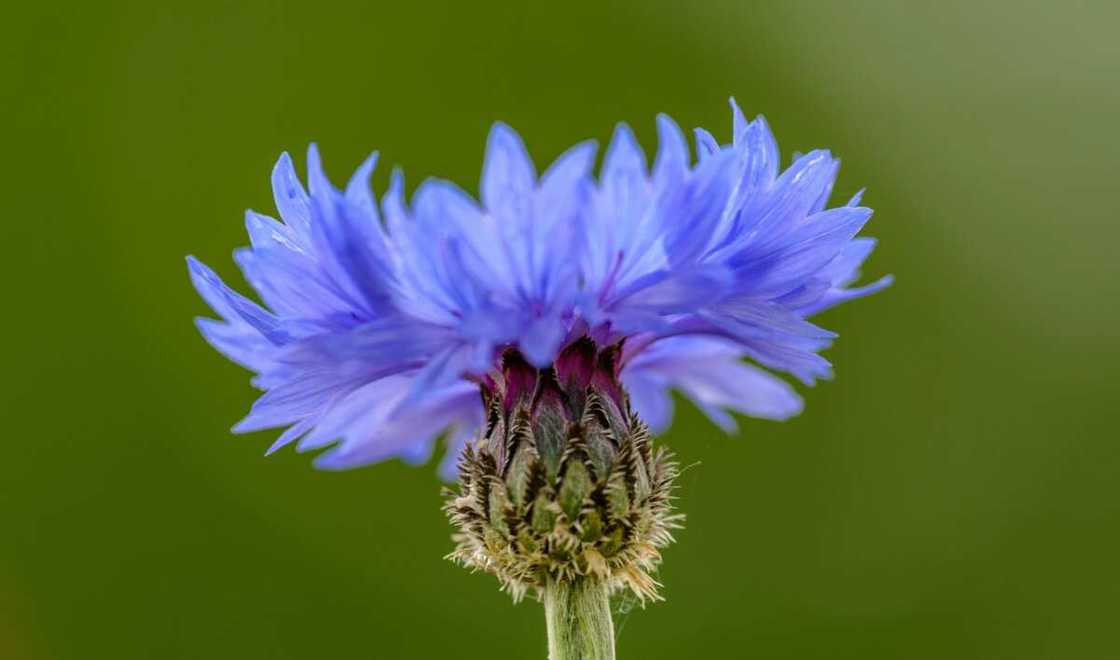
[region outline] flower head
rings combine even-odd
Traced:
[[[670,390],[679,389],[726,430],[735,427],[731,412],[782,420],[800,412],[801,399],[773,370],[810,384],[831,374],[829,363],[819,354],[836,336],[806,320],[823,309],[883,288],[890,278],[851,288],[875,241],[855,237],[872,213],[856,199],[841,207],[825,209],[839,164],[827,151],[810,151],[781,172],[777,147],[763,118],[748,122],[733,102],[733,139],[723,146],[704,130],[696,130],[696,163],[679,128],[664,115],[658,119],[659,147],[651,169],[628,127],[618,127],[596,177],[594,144],[579,143],[538,174],[519,136],[504,124],[495,125],[488,142],[478,201],[446,180],[426,180],[407,203],[399,171],[378,204],[368,185],[377,155],[365,161],[342,191],[327,181],[314,145],[308,153],[308,191],[301,185],[286,153],[273,169],[273,192],[282,222],[249,211],[246,220],[251,245],[234,256],[263,305],[234,292],[197,259],[188,259],[192,281],[221,320],[199,319],[201,333],[224,355],[255,372],[254,385],[265,391],[234,431],[286,428],[271,450],[294,442],[301,451],[331,447],[316,460],[324,468],[346,468],[394,457],[416,462],[429,458],[436,438],[446,431],[453,458],[485,423],[479,392],[512,351],[536,369],[548,369],[564,349],[581,340],[618,351],[618,378],[636,412],[658,431],[671,420]]]

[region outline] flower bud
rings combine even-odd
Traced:
[[[618,377],[620,345],[601,348],[587,337],[566,346],[552,366],[537,370],[513,349],[504,355],[500,367],[483,379],[482,392],[488,415],[483,435],[462,453],[457,493],[450,490],[445,509],[457,529],[456,548],[449,557],[465,566],[494,574],[517,600],[531,588],[540,590],[549,580],[570,581],[585,579],[606,584],[611,592],[629,587],[641,600],[657,599],[657,583],[650,575],[660,559],[659,550],[673,541],[671,530],[678,527],[684,516],[672,512],[671,493],[678,466],[664,448],[653,449],[649,431],[634,413]]]

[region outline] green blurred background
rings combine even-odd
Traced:
[[[188,284],[183,255],[194,253],[239,283],[229,252],[243,243],[242,209],[272,210],[267,176],[278,152],[319,140],[331,175],[341,181],[373,147],[417,180],[436,173],[475,188],[487,126],[499,118],[518,127],[541,163],[579,139],[609,137],[614,121],[629,121],[649,148],[656,111],[729,135],[728,95],[769,118],[785,155],[825,145],[844,158],[838,196],[866,186],[879,248],[867,275],[897,274],[890,291],[829,313],[821,322],[842,335],[831,352],[839,377],[808,392],[805,415],[785,424],[745,421],[739,437],[726,438],[686,404],[667,440],[689,465],[679,492],[690,521],[661,571],[667,602],[618,616],[621,658],[1119,659],[1120,457],[1116,429],[1120,265],[1115,204],[1120,153],[1120,5],[1109,2],[573,2],[549,8],[533,3],[200,2],[22,3],[9,7],[0,29],[3,147],[3,454],[0,483],[0,658],[542,658],[545,644],[542,612],[533,601],[513,607],[489,577],[468,574],[440,558],[451,547],[434,470],[391,463],[345,473],[320,473],[293,452],[262,458],[273,434],[234,438],[228,431],[254,398],[246,373],[221,358],[197,336],[190,319],[207,311]]]

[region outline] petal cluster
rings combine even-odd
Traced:
[[[436,438],[446,434],[452,459],[483,422],[478,384],[504,352],[514,348],[536,367],[547,367],[569,343],[586,336],[601,345],[622,344],[624,365],[621,376],[635,407],[655,431],[667,426],[672,415],[670,390],[679,389],[725,430],[735,428],[731,412],[782,420],[800,412],[802,402],[791,386],[771,372],[785,373],[808,385],[832,372],[821,352],[836,336],[806,320],[823,309],[886,287],[890,277],[853,288],[874,241],[856,236],[872,213],[855,198],[843,207],[826,208],[839,163],[826,151],[810,151],[781,171],[776,143],[762,117],[748,122],[733,101],[733,135],[728,145],[697,129],[695,159],[681,130],[668,117],[658,117],[659,146],[651,167],[628,127],[618,127],[596,174],[594,143],[579,143],[538,174],[519,135],[497,123],[488,140],[478,200],[448,181],[428,179],[406,201],[402,175],[394,171],[388,191],[376,200],[368,184],[378,156],[372,155],[341,190],[328,181],[314,145],[308,152],[306,190],[286,153],[273,169],[272,186],[280,220],[248,211],[245,219],[251,245],[234,254],[259,303],[232,290],[200,261],[187,259],[194,285],[221,320],[199,318],[199,330],[218,351],[256,373],[253,383],[264,392],[234,431],[285,428],[272,450],[294,442],[301,451],[331,447],[316,459],[320,467],[345,468],[396,457],[421,463],[430,457]]]

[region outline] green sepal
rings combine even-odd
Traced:
[[[572,460],[567,462],[567,468],[559,492],[559,502],[562,509],[570,521],[577,520],[585,499],[591,491],[592,482],[588,471],[581,460]]]

